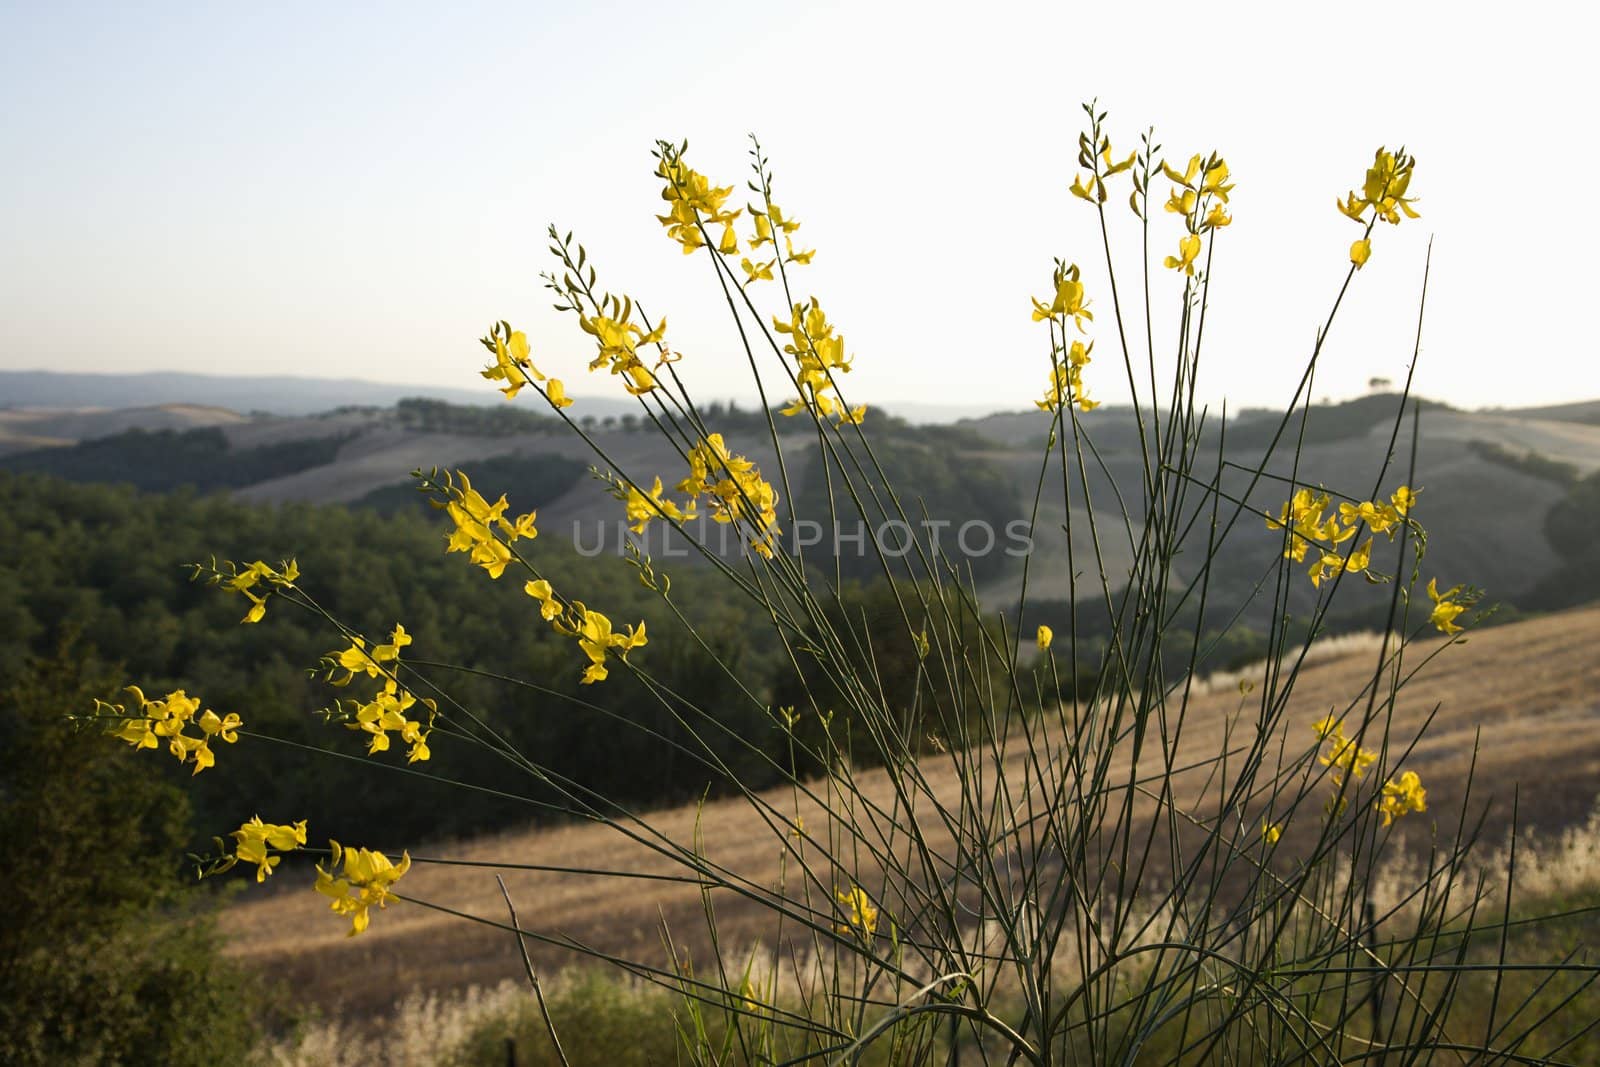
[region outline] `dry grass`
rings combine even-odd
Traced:
[[[1491,796],[1506,802],[1520,786],[1521,818],[1551,839],[1589,817],[1600,765],[1600,608],[1589,608],[1484,631],[1425,667],[1402,695],[1394,736],[1407,739],[1437,705],[1439,710],[1426,737],[1406,762],[1428,783],[1430,814],[1443,834],[1452,831],[1476,748],[1475,809]],[[515,942],[500,932],[404,903],[376,916],[369,932],[354,940],[308,888],[284,886],[276,892],[247,898],[224,915],[233,953],[292,981],[296,994],[329,1010],[357,1014],[385,1012],[407,992],[488,988],[521,973]],[[626,955],[661,960],[660,923],[689,938],[704,924],[697,890],[661,883],[532,872],[506,872],[525,925]],[[574,824],[416,850],[420,854],[482,861],[595,867],[640,872],[672,873],[673,864],[604,827]],[[709,857],[757,882],[776,884],[781,847],[771,831],[743,801],[709,803],[700,815]],[[1317,663],[1302,672],[1288,716],[1290,745],[1310,745],[1309,723],[1336,707],[1342,709],[1371,677],[1374,656],[1357,640],[1350,656]],[[410,896],[502,921],[505,909],[490,871],[418,864],[403,884]],[[1236,679],[1191,699],[1181,754],[1195,759],[1220,751],[1230,718],[1242,707]],[[719,896],[719,921],[726,944],[773,939],[766,914]],[[651,823],[675,841],[691,841],[698,812],[682,808],[651,814]],[[925,772],[938,793],[954,786],[954,773],[942,761]],[[566,951],[536,949],[535,960],[547,971],[571,961]],[[862,775],[862,792],[883,795],[882,774]],[[800,807],[814,834],[827,821],[820,809]],[[1508,803],[1490,821],[1490,835],[1503,833]],[[1438,642],[1414,645],[1409,662],[1418,663]],[[1595,847],[1573,837],[1567,851]]]

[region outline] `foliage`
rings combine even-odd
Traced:
[[[686,385],[693,363],[632,295],[605,290],[585,245],[551,227],[546,289],[594,346],[591,366],[638,402],[641,419],[672,445],[667,470],[618,469],[583,419],[575,425],[633,530],[674,527],[707,565],[695,578],[668,572],[644,550],[588,567],[538,535],[537,518],[462,472],[415,472],[445,518],[444,552],[398,520],[298,512],[300,550],[241,539],[232,559],[201,565],[220,602],[245,610],[258,662],[279,654],[345,689],[323,724],[299,718],[289,738],[259,699],[205,781],[302,805],[233,831],[210,871],[317,860],[316,890],[360,934],[374,905],[415,906],[413,859],[393,821],[376,850],[345,840],[351,789],[293,798],[271,791],[294,770],[264,758],[266,738],[334,748],[341,733],[367,750],[336,762],[452,779],[470,796],[527,802],[612,829],[700,894],[711,963],[662,923],[665,957],[615,956],[533,923],[476,918],[515,939],[597,956],[671,994],[681,1051],[689,1062],[927,1062],[945,1040],[1006,1062],[1326,1062],[1457,1053],[1517,1058],[1532,1034],[1518,1027],[1543,987],[1525,986],[1461,1030],[1459,1008],[1478,975],[1570,974],[1592,984],[1600,969],[1546,956],[1507,967],[1507,930],[1472,886],[1473,822],[1464,808],[1395,898],[1380,898],[1380,881],[1405,860],[1395,832],[1429,810],[1428,789],[1410,757],[1422,736],[1394,725],[1401,690],[1478,621],[1481,590],[1434,570],[1413,473],[1395,465],[1410,389],[1328,410],[1307,405],[1324,345],[1384,227],[1417,217],[1413,156],[1383,147],[1337,209],[1359,229],[1339,288],[1280,415],[1238,428],[1251,462],[1211,453],[1197,390],[1214,248],[1232,221],[1234,180],[1222,155],[1165,156],[1149,131],[1126,156],[1113,150],[1104,115],[1089,104],[1071,191],[1092,209],[1090,246],[1116,282],[1113,230],[1131,227],[1145,248],[1143,282],[1099,298],[1076,262],[1057,257],[1031,314],[1040,331],[1043,445],[1029,502],[1033,533],[1046,492],[1059,497],[1068,547],[1066,619],[1030,610],[1026,566],[1011,622],[988,616],[948,543],[901,557],[872,537],[863,546],[886,583],[866,592],[784,550],[808,508],[909,524],[936,506],[988,515],[1002,507],[980,468],[882,434],[845,392],[855,356],[821,300],[797,288],[814,255],[774,198],[771,167],[755,141],[746,205],[687,162],[687,144],[656,143],[664,233],[686,255],[708,260],[753,370],[763,360],[793,388],[755,423],[765,442],[705,422]],[[642,766],[664,754],[753,809],[783,865],[776,885],[719,848],[704,826],[674,829],[631,808]],[[1313,722],[1297,721],[1291,700],[1312,640],[1360,585],[1388,594],[1371,682]],[[1246,685],[1220,751],[1184,747],[1191,686],[1258,592],[1269,602],[1262,676]],[[1116,359],[1130,391],[1138,492],[1094,494],[1096,395]],[[227,722],[178,692],[98,712],[125,742],[169,737],[180,762],[191,754],[176,730],[190,723],[226,741]],[[534,364],[529,337],[502,319],[481,338],[497,388],[563,412],[567,387]],[[1300,446],[1367,434],[1388,436],[1371,483],[1336,492],[1300,479]],[[774,947],[737,965],[724,956],[717,913],[732,903],[769,917]],[[203,679],[211,703],[227,680],[200,636],[172,665]],[[787,459],[814,440],[825,476],[791,500]],[[1211,582],[1237,553],[1262,576],[1241,604]],[[790,675],[769,688],[744,649],[755,629]],[[686,525],[699,516],[734,534],[743,552],[726,558]],[[440,805],[412,779],[384,812]],[[514,677],[526,703],[497,703],[487,673]],[[1175,305],[1176,335],[1156,330],[1148,308],[1158,297]],[[400,594],[461,580],[477,583],[445,599]],[[70,551],[71,525],[57,521],[43,537],[54,552]],[[525,955],[544,1028],[560,1035]],[[660,871],[620,869],[587,877],[657,880]],[[1253,490],[1281,490],[1281,506],[1256,510]],[[1468,951],[1499,931],[1501,951],[1489,960]],[[436,657],[464,653],[477,668],[458,674]],[[573,755],[593,746],[610,772]],[[525,869],[572,873],[534,856]]]
[[[1600,527],[1600,471],[1572,483],[1565,498],[1555,504],[1545,516],[1544,533],[1550,544],[1563,558],[1561,567],[1543,578],[1523,597],[1523,605],[1530,609],[1557,610],[1589,602],[1600,597],[1600,540],[1595,536]]]
[[[130,753],[109,747],[98,731],[86,731],[66,718],[110,692],[107,669],[87,663],[80,649],[65,647],[53,658],[27,661],[0,698],[0,746],[14,756],[0,795],[0,838],[6,842],[6,862],[0,866],[0,895],[7,903],[0,921],[0,1061],[17,1065],[77,1063],[174,1065],[237,1062],[257,1039],[272,1002],[260,986],[223,957],[210,915],[210,896],[179,874],[178,856],[187,839],[187,798]]]
[[[401,426],[415,431],[429,433],[444,433],[492,437],[519,434],[556,432],[560,426],[558,420],[506,405],[483,406],[455,404],[439,400],[418,397],[400,399],[395,406],[396,418]]]
[[[29,652],[48,653],[69,631],[81,634],[80,647],[116,657],[152,695],[176,687],[203,668],[208,705],[244,717],[248,730],[349,758],[309,761],[299,749],[244,738],[228,774],[202,774],[189,783],[196,845],[253,815],[311,817],[320,830],[355,836],[376,832],[399,840],[469,833],[545,815],[545,808],[392,774],[360,757],[364,744],[315,713],[343,694],[306,672],[340,640],[313,615],[275,610],[265,626],[237,625],[247,604],[186,580],[186,566],[227,546],[267,560],[294,556],[323,575],[322,602],[364,633],[384,633],[402,619],[431,659],[462,668],[439,676],[459,699],[481,709],[508,738],[546,756],[554,773],[629,802],[663,803],[726,789],[725,775],[699,760],[663,754],[654,735],[617,726],[632,721],[672,739],[682,728],[630,678],[582,695],[569,650],[555,635],[526,626],[526,598],[510,588],[487,588],[440,553],[444,535],[436,512],[381,517],[370,510],[311,505],[259,506],[183,493],[144,495],[125,487],[83,485],[0,473],[0,539],[15,549],[0,561],[0,624],[11,639],[0,646],[0,686],[20,678]],[[745,735],[782,751],[776,731],[748,722],[749,699],[702,645],[667,626],[669,616],[615,557],[584,558],[552,538],[534,543],[535,553],[614,604],[635,605],[660,635],[664,683],[714,701]],[[763,689],[775,670],[770,648],[750,638],[749,614],[739,603],[707,596],[694,608],[711,648],[736,661],[742,676]],[[543,791],[515,769],[476,749],[444,745],[430,772],[539,801]],[[728,737],[717,752],[757,780],[765,763]],[[539,679],[540,689],[500,683],[461,670],[489,670]],[[678,579],[686,592],[698,588],[693,571]]]
[[[20,473],[46,474],[82,482],[126,483],[145,490],[162,491],[188,486],[203,492],[244,486],[299,472],[331,461],[344,436],[305,438],[243,449],[233,449],[223,431],[214,427],[180,431],[135,429],[66,446],[40,449],[0,457],[0,467]]]
[[[548,453],[529,455],[510,453],[467,462],[463,467],[472,478],[482,484],[496,486],[522,507],[539,507],[567,492],[582,479],[588,469],[585,464],[561,455]],[[374,489],[356,502],[358,506],[368,507],[390,516],[401,509],[427,514],[428,499],[418,492],[414,480]]]
[[[1468,442],[1468,449],[1481,458],[1539,479],[1546,480],[1570,489],[1579,481],[1578,468],[1572,464],[1556,460],[1535,451],[1516,452],[1499,443],[1475,439]]]
[[[1302,431],[1298,421],[1294,428],[1295,438],[1303,447],[1362,437],[1385,430],[1397,406],[1404,398],[1392,393],[1377,393],[1356,398],[1336,404],[1307,406]],[[1246,450],[1260,450],[1270,443],[1281,425],[1276,413],[1230,423],[1227,433],[1230,446]],[[1448,410],[1446,405],[1434,401],[1416,400],[1415,404],[1424,409]]]

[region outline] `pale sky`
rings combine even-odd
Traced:
[[[744,185],[748,131],[759,133],[776,172],[775,195],[818,256],[797,278],[800,295],[817,295],[856,356],[845,390],[851,401],[977,402],[1016,410],[1042,392],[1049,364],[1044,328],[1029,321],[1029,296],[1046,294],[1053,255],[1080,263],[1097,313],[1089,390],[1107,401],[1125,398],[1094,211],[1069,195],[1083,100],[1098,95],[1119,151],[1151,124],[1170,158],[1219,149],[1236,179],[1234,219],[1217,244],[1204,394],[1238,406],[1285,402],[1360,234],[1333,201],[1360,181],[1377,145],[1404,143],[1416,156],[1420,220],[1381,230],[1324,355],[1317,396],[1356,396],[1372,375],[1402,379],[1411,350],[1426,246],[1436,242],[1418,391],[1464,406],[1521,405],[1600,397],[1600,367],[1585,313],[1598,248],[1592,38],[1558,5],[880,4],[34,4],[0,5],[0,369],[300,374],[482,388],[478,335],[501,317],[528,331],[540,366],[579,395],[623,395],[614,378],[588,377],[589,341],[540,289],[547,222],[576,231],[608,284],[666,318],[684,377],[704,397],[754,394],[705,253],[685,258],[652,216],[661,206],[650,150],[656,137],[690,140],[689,162],[721,184]],[[1137,229],[1125,207],[1114,212],[1122,285],[1137,284]],[[1181,287],[1165,270],[1156,275],[1158,352]],[[1155,219],[1157,256],[1179,239],[1175,215]]]

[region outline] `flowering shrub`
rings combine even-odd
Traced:
[[[1171,162],[1149,136],[1120,158],[1091,105],[1070,191],[1084,202],[1113,285],[1092,296],[1076,262],[1058,258],[1031,318],[1044,326],[1039,469],[1028,532],[1047,490],[1060,493],[1068,528],[1070,606],[1058,617],[1029,617],[1027,559],[1014,612],[997,620],[947,552],[914,539],[899,552],[865,538],[893,609],[875,616],[851,611],[841,572],[805,551],[789,461],[804,446],[828,473],[827,520],[914,517],[916,485],[893,484],[873,444],[871,411],[845,396],[854,353],[801,278],[817,252],[795,246],[801,223],[774,202],[772,171],[756,143],[747,205],[690,164],[687,144],[655,146],[667,238],[710,264],[750,361],[780,370],[792,391],[769,398],[759,372],[766,440],[738,440],[709,424],[687,385],[695,365],[635,295],[604,289],[586,247],[552,227],[547,288],[597,348],[589,367],[632,397],[674,469],[626,470],[568,414],[566,384],[539,370],[528,334],[501,320],[480,340],[492,360],[481,373],[510,399],[540,403],[592,448],[598,478],[632,532],[671,528],[737,596],[755,603],[798,676],[796,701],[780,704],[719,665],[789,749],[782,790],[757,792],[719,761],[720,746],[740,739],[720,710],[660,681],[643,621],[619,627],[563,575],[542,573],[522,547],[539,534],[537,514],[489,497],[460,472],[417,472],[418,486],[446,516],[442,549],[526,594],[528,621],[575,640],[585,686],[626,671],[687,735],[682,751],[763,816],[786,875],[776,886],[708,859],[700,835],[682,841],[552,771],[450,695],[447,671],[403,653],[412,638],[398,622],[385,641],[348,629],[313,598],[316,578],[289,564],[212,564],[199,572],[252,603],[244,622],[261,623],[268,595],[324,618],[342,643],[321,665],[330,684],[376,686],[325,711],[383,760],[395,734],[421,768],[439,745],[482,746],[561,798],[560,810],[605,824],[674,864],[705,893],[709,940],[717,944],[713,891],[733,895],[770,913],[777,959],[809,955],[788,986],[720,966],[704,975],[669,935],[667,959],[608,959],[678,993],[685,1050],[696,1062],[838,1060],[885,1048],[891,1061],[923,1061],[951,1042],[997,1050],[1010,1062],[1341,1060],[1431,1050],[1516,1051],[1506,1028],[1450,1025],[1451,979],[1477,911],[1449,894],[1471,840],[1438,841],[1399,931],[1367,891],[1427,797],[1391,716],[1412,664],[1450,647],[1479,593],[1428,578],[1417,472],[1382,470],[1371,488],[1353,495],[1301,482],[1291,441],[1339,307],[1372,254],[1376,223],[1416,219],[1412,156],[1385,148],[1337,209],[1362,226],[1342,285],[1268,445],[1248,462],[1203,452],[1207,415],[1195,401],[1214,248],[1234,218],[1236,182],[1217,152]],[[1195,752],[1182,744],[1190,689],[1214,642],[1168,625],[1182,613],[1211,613],[1209,578],[1243,518],[1282,532],[1281,551],[1255,562],[1273,598],[1274,655],[1222,751]],[[1289,722],[1288,708],[1306,646],[1290,647],[1290,586],[1308,579],[1315,597],[1312,632],[1352,579],[1388,588],[1388,626],[1369,685],[1319,723]],[[330,842],[314,886],[356,936],[388,905],[429,906],[405,891],[413,858]],[[1118,353],[1139,441],[1139,491],[1108,513],[1090,490],[1098,454],[1086,414],[1108,346]],[[235,714],[221,719],[178,691],[163,701],[101,708],[122,739],[211,767],[210,737],[251,736]],[[1161,372],[1146,310],[1144,338],[1112,265],[1113,230],[1130,224],[1147,250],[1141,295],[1178,301],[1180,332]],[[265,880],[285,851],[314,851],[306,825],[261,823],[244,824],[212,872],[245,861]],[[671,575],[637,543],[626,560],[692,642],[707,643],[673,597]],[[909,683],[887,685],[880,654],[896,643],[910,649]],[[1115,619],[1104,649],[1089,646],[1080,612]],[[1262,483],[1282,483],[1287,500],[1276,512],[1249,503]],[[584,949],[515,918],[507,935]],[[733,548],[689,524],[702,514],[734,538]],[[1125,539],[1129,567],[1109,564],[1110,540]],[[1175,249],[1151,272],[1150,242]],[[788,418],[810,428],[804,438],[779,433]],[[1248,477],[1245,493],[1224,486],[1224,472]],[[1074,556],[1074,524],[1093,557]]]

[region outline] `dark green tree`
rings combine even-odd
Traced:
[[[19,1064],[193,1065],[240,1062],[260,1036],[266,1000],[260,982],[223,957],[210,916],[210,896],[179,869],[188,826],[184,793],[159,779],[152,764],[108,738],[97,724],[69,722],[68,715],[91,713],[96,699],[113,695],[106,671],[81,663],[69,646],[52,658],[32,659],[0,700],[0,746],[9,765],[0,792],[0,837],[6,844],[0,877],[0,1063]]]

